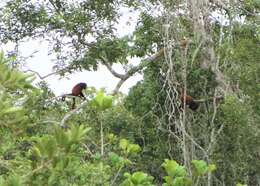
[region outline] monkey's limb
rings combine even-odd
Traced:
[[[72,110],[75,109],[76,100],[74,96],[73,99]]]

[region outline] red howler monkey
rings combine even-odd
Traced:
[[[196,111],[198,109],[199,105],[200,104],[196,103],[192,97],[186,94],[185,96],[184,93],[184,89],[182,89],[180,98],[182,103],[181,104],[181,109],[184,105],[184,101],[186,102],[185,106],[186,104],[191,110]]]
[[[77,84],[73,87],[72,92],[71,94],[66,94],[62,96],[62,101],[65,101],[65,97],[68,95],[75,96],[77,96],[83,99],[84,100],[86,100],[86,98],[82,92],[84,88],[85,90],[87,86],[87,84],[85,83],[79,83]],[[72,109],[75,109],[75,97],[73,97],[73,100]]]

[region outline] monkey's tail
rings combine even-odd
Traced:
[[[60,100],[65,101],[66,96],[71,96],[73,94],[64,94],[60,97],[63,98]]]

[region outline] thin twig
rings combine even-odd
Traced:
[[[38,72],[30,69],[23,71],[24,73],[31,72],[35,74],[42,80],[43,80],[53,75],[55,75],[69,68],[70,67],[65,67],[61,69],[54,72],[52,72],[48,74],[43,76]]]
[[[115,182],[121,171],[124,166],[125,165],[121,165],[114,178],[111,183],[111,186],[113,186]]]

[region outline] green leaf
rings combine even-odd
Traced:
[[[22,182],[20,177],[17,175],[11,175],[7,178],[6,183],[5,185],[8,186],[22,186]]]
[[[128,153],[137,153],[141,151],[141,147],[139,145],[135,144],[129,144],[127,149]]]
[[[54,154],[55,155],[57,151],[57,145],[56,141],[52,136],[50,139],[46,141],[47,143],[45,145],[46,151],[49,158],[53,158]]]
[[[96,102],[98,107],[101,108],[103,104],[104,94],[104,92],[103,91],[99,91],[96,97],[95,96],[95,100]]]
[[[217,168],[215,164],[210,164],[208,167],[208,171],[211,172],[215,171]]]
[[[111,96],[107,96],[103,98],[102,110],[103,109],[104,110],[112,107],[113,101],[113,97]]]
[[[54,136],[59,146],[63,147],[64,148],[68,148],[69,142],[69,137],[70,136],[66,135],[65,131],[61,128],[60,127],[56,127],[54,132]]]
[[[207,173],[208,169],[207,163],[205,161],[201,160],[192,160],[192,162],[193,170],[196,176],[202,176]],[[212,168],[214,168],[213,166]]]
[[[236,186],[248,186],[245,184],[237,183]]]
[[[124,175],[124,177],[129,178],[131,177],[131,174],[129,172],[125,172]]]
[[[41,153],[39,149],[40,148],[34,147],[33,146],[32,153],[36,158],[41,158]]]
[[[172,185],[175,186],[188,186],[192,185],[192,180],[190,178],[182,177],[178,177],[176,178],[175,178]]]
[[[57,143],[55,139],[51,136],[45,136],[41,138],[40,138],[36,144],[35,143],[35,147],[39,149],[41,156],[49,156],[47,157],[52,158],[55,154],[57,150]]]
[[[173,178],[170,176],[165,176],[164,179],[168,185],[172,185],[173,183]]]
[[[172,160],[170,160],[166,159],[164,163],[162,165],[165,169],[168,175],[174,178],[175,177],[182,177],[187,175],[187,173],[184,167],[179,165],[176,161]]]
[[[134,173],[133,174],[131,180],[134,184],[139,184],[143,182],[148,176],[146,173],[140,172],[136,172]]]
[[[112,107],[113,101],[113,97],[111,96],[106,96],[103,91],[99,91],[97,95],[91,103],[91,105],[99,110],[105,110]]]
[[[109,155],[109,159],[111,160],[112,164],[116,165],[117,164],[120,162],[120,156],[119,156],[115,153],[114,152],[110,152]]]
[[[120,148],[124,150],[126,150],[129,144],[129,141],[125,139],[121,139],[119,145]]]
[[[91,130],[91,128],[89,127],[86,128],[82,125],[78,126],[80,125],[72,125],[70,130],[67,133],[67,134],[69,138],[70,143],[73,144],[71,143],[76,143],[82,140],[82,139],[89,130]]]
[[[11,71],[7,71],[5,78],[7,80],[11,78]]]

